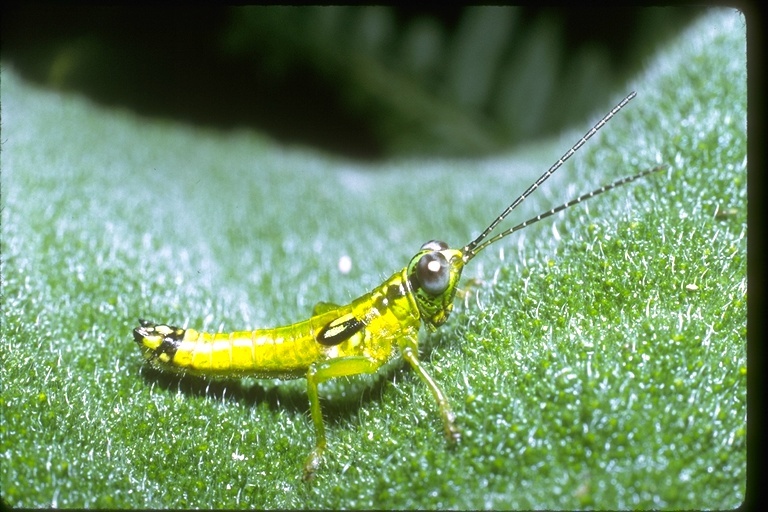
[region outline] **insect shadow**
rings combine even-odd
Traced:
[[[310,411],[305,378],[298,378],[293,380],[259,379],[251,377],[228,377],[212,378],[189,374],[176,374],[162,371],[145,365],[141,367],[140,374],[143,380],[152,387],[168,393],[179,393],[191,397],[203,397],[210,400],[241,404],[249,407],[266,405],[270,410],[281,410],[310,415]],[[394,358],[375,374],[336,378],[320,385],[320,396],[325,420],[332,425],[353,421],[360,406],[372,402],[380,402],[387,387],[403,380],[414,379],[414,386],[418,386],[418,378],[400,358]],[[445,343],[442,336],[429,336],[431,343],[425,343],[422,347],[422,354],[426,360],[437,345]]]

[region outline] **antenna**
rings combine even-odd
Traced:
[[[531,219],[532,222],[528,222],[509,230],[494,238],[488,243],[482,243],[495,228],[518,206],[551,176],[577,151],[613,117],[637,95],[634,91],[628,95],[597,123],[575,144],[565,153],[543,174],[532,184],[499,215],[478,237],[463,248],[464,260],[468,261],[483,248],[505,236],[537,221],[547,217],[572,205],[611,189],[639,178],[653,171],[653,169],[627,179],[621,183],[617,182],[613,184],[603,187],[543,214],[538,218]]]
[[[558,206],[548,211],[531,218],[507,230],[468,250],[467,247],[462,251],[464,255],[463,260],[467,262],[483,249],[501,239],[511,234],[581,202],[592,198],[603,193],[641,178],[664,169],[667,166],[661,165],[621,179],[609,184],[601,187]]]

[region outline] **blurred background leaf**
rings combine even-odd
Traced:
[[[648,57],[704,11],[690,6],[658,8],[601,7],[595,8],[370,6],[297,7],[157,7],[73,5],[24,5],[3,9],[3,56],[27,78],[58,88],[79,91],[97,101],[125,107],[149,116],[178,118],[219,127],[253,127],[285,143],[314,146],[355,158],[376,158],[397,155],[474,155],[497,152],[568,126],[594,110],[602,99],[626,91],[626,80],[641,69]]]

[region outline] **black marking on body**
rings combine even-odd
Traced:
[[[182,341],[186,330],[184,329],[168,325],[158,325],[148,321],[140,319],[140,327],[134,329],[133,333],[135,341],[140,345],[144,346],[143,342],[146,337],[153,336],[162,336],[162,342],[158,347],[152,350],[152,359],[161,358],[162,355],[166,355],[168,361],[172,360]]]
[[[381,292],[374,295],[374,306],[380,313],[384,314],[391,305],[397,300],[405,296],[406,291],[400,283],[386,286],[386,288]]]
[[[318,332],[316,338],[317,342],[325,346],[335,346],[345,341],[361,330],[366,324],[352,315],[345,315],[330,322]]]
[[[390,303],[395,301],[405,296],[407,291],[400,281],[396,285],[392,285],[388,286],[384,293],[386,297]]]

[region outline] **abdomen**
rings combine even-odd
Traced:
[[[133,330],[134,338],[142,350],[144,356],[152,366],[165,371],[186,372],[214,376],[236,376],[251,375],[264,378],[288,378],[305,376],[310,363],[323,358],[322,347],[314,339],[313,319],[288,326],[276,328],[213,334],[140,320],[140,326]]]

